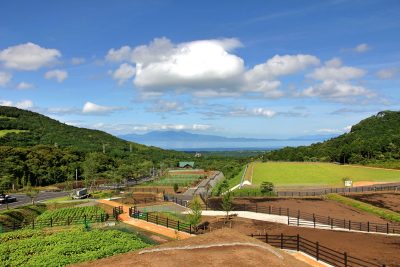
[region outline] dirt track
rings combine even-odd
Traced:
[[[257,203],[257,207],[268,207],[270,206],[278,208],[288,209],[295,211],[299,210],[303,213],[315,213],[316,215],[327,216],[338,219],[343,219],[361,222],[366,222],[368,221],[378,223],[386,223],[386,221],[376,216],[356,209],[334,201],[317,198],[288,199],[282,198],[235,198],[233,203],[238,205],[249,204],[253,204]],[[215,198],[209,200],[210,206],[212,208],[216,208],[220,207],[220,201]]]
[[[258,266],[306,267],[308,265],[295,259],[290,255],[253,238],[241,234],[225,228],[224,230],[198,236],[183,240],[167,243],[154,248],[144,249],[147,253],[134,252],[122,254],[99,260],[80,264],[77,266],[147,266],[145,267],[154,266],[188,266],[192,267],[199,266],[249,266],[253,267]],[[227,245],[233,243],[239,243],[243,245]],[[204,246],[209,248],[195,248],[198,246]],[[220,244],[227,244],[222,246]]]
[[[347,195],[347,197],[367,203],[375,206],[388,209],[396,212],[400,212],[400,193],[365,193],[361,194],[353,194]]]
[[[286,225],[239,218],[232,219],[232,228],[244,234],[252,234],[265,233],[272,234],[299,235],[314,242],[320,242],[320,244],[335,250],[345,252],[353,256],[379,262],[381,264],[385,263],[389,266],[400,266],[400,237],[389,236],[373,234],[351,233],[325,230],[296,227],[291,227]],[[227,227],[221,219],[210,218],[203,218],[211,223],[211,229],[218,229],[222,227]]]

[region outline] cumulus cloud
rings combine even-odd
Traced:
[[[82,113],[85,114],[104,114],[112,112],[123,109],[122,107],[110,106],[103,106],[90,102],[86,102],[83,107],[82,109]]]
[[[16,107],[22,109],[30,109],[34,107],[33,101],[31,100],[23,100],[18,102],[14,102],[9,100],[1,100],[0,98],[0,106],[5,106]]]
[[[80,65],[85,63],[86,61],[86,59],[81,57],[73,57],[71,60],[71,64],[74,65]]]
[[[235,108],[228,113],[231,116],[242,116],[246,117],[251,116],[257,116],[270,118],[275,116],[278,113],[274,111],[269,109],[258,107],[260,108],[254,108],[250,109],[242,107],[238,107],[240,108]]]
[[[61,53],[56,49],[52,49],[44,48],[38,45],[29,42],[29,43],[12,46],[0,51],[0,60],[4,65],[5,67],[18,70],[25,70],[29,71],[36,70],[42,67],[47,66],[55,62],[57,58],[61,57]]]
[[[128,62],[136,65],[136,71],[133,82],[142,94],[162,94],[168,90],[184,93],[188,92],[198,97],[233,97],[245,94],[257,94],[271,98],[282,97],[284,93],[279,90],[281,82],[277,79],[281,76],[293,74],[319,64],[319,59],[311,55],[277,55],[263,63],[247,69],[242,58],[234,54],[234,50],[242,46],[241,42],[235,38],[202,40],[175,44],[166,38],[156,38],[148,45],[143,45],[135,47],[124,46],[118,49],[110,49],[105,59],[110,62]]]
[[[6,85],[11,81],[12,77],[12,75],[11,74],[6,72],[1,72],[0,70],[0,85],[1,87]]]
[[[54,69],[56,70],[52,70],[45,73],[45,78],[49,80],[51,79],[55,79],[56,81],[60,83],[64,81],[64,80],[68,78],[68,72],[64,70]]]
[[[376,76],[380,79],[389,79],[393,78],[399,73],[399,69],[395,68],[388,68],[390,69],[385,69],[379,70],[376,74]]]
[[[28,89],[33,88],[33,84],[25,82],[21,82],[17,84],[16,89],[23,90],[24,90]]]
[[[369,50],[370,50],[370,48],[368,44],[364,43],[357,45],[353,50],[358,53],[363,53]]]
[[[131,65],[126,63],[124,63],[120,65],[118,69],[111,73],[113,78],[113,79],[117,80],[119,85],[121,85],[123,84],[134,76],[136,72],[136,68]]]
[[[353,80],[362,78],[367,72],[363,70],[355,67],[342,66],[340,59],[335,58],[324,63],[324,66],[318,68],[308,75],[307,76],[319,82],[307,88],[298,94],[298,96],[309,97],[317,97],[340,102],[345,102],[354,100],[354,98],[372,98],[375,94],[361,85],[355,85],[351,82]]]

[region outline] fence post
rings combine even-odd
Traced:
[[[333,218],[331,218],[331,229],[333,229]]]
[[[313,223],[315,229],[316,227],[316,221],[314,213],[313,215]]]
[[[192,234],[192,227],[190,223],[189,227],[190,227],[189,229],[189,233]]]
[[[387,223],[387,234],[389,234],[389,223]]]
[[[347,267],[348,266],[347,263],[347,254],[348,253],[344,252],[344,266]]]
[[[300,249],[300,237],[298,233],[297,235],[297,241],[296,244],[297,242],[296,246],[298,252]]]
[[[84,216],[84,221],[85,225],[87,221],[87,216],[85,214]]]
[[[148,217],[148,213],[146,213],[146,221],[148,222],[149,221]]]
[[[370,222],[368,220],[367,225],[367,230],[369,233],[370,229]]]
[[[351,231],[351,220],[349,220],[349,231]]]
[[[53,220],[51,216],[50,221],[50,227],[54,226],[53,225]]]
[[[283,249],[283,233],[281,233],[281,243],[280,246],[281,244],[281,249]]]
[[[297,220],[297,226],[299,226],[300,215],[300,211],[298,209]]]
[[[166,227],[169,228],[169,220],[167,216],[166,221]]]
[[[158,226],[158,215],[156,215],[156,223]]]
[[[178,219],[178,223],[177,226],[179,232],[180,229],[180,221]]]
[[[316,258],[318,262],[319,260],[319,242],[316,242]]]

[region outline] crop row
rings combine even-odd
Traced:
[[[39,216],[37,217],[36,221],[38,222],[45,221],[49,221],[51,218],[53,221],[57,221],[77,218],[81,218],[85,216],[89,219],[93,217],[98,216],[105,213],[104,210],[96,206],[89,206],[85,207],[79,207],[65,208],[54,210],[50,210],[45,212]]]
[[[123,232],[116,230],[105,230],[97,229],[90,231],[86,231],[82,229],[74,228],[66,231],[50,233],[45,231],[35,230],[26,230],[7,233],[0,236],[0,266],[64,266],[69,264],[88,261],[143,248],[149,246],[134,234]]]

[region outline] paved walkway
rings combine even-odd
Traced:
[[[266,221],[275,223],[279,223],[283,224],[288,225],[288,216],[284,216],[268,214],[252,212],[248,211],[233,211],[229,214],[237,214],[238,217],[256,220]],[[344,228],[336,227],[331,228],[331,226],[326,224],[316,223],[315,226],[316,229],[321,229],[337,231],[354,232],[364,233],[369,234],[378,234],[396,236],[400,236],[400,234],[390,234],[373,232],[369,232],[353,230],[349,230]],[[226,216],[226,211],[203,210],[201,215],[208,216]],[[310,228],[314,228],[313,222],[308,221],[300,219],[300,222],[307,222],[309,225],[298,225],[300,226],[290,224],[289,226],[301,227]],[[296,220],[298,218],[290,217],[290,221]]]
[[[159,234],[173,239],[185,239],[193,236],[188,233],[169,228],[159,225],[142,220],[130,217],[128,213],[130,206],[126,205],[110,200],[103,199],[101,200],[97,200],[97,202],[108,205],[114,207],[123,206],[123,214],[119,214],[119,219],[124,223],[140,228],[144,230]]]

